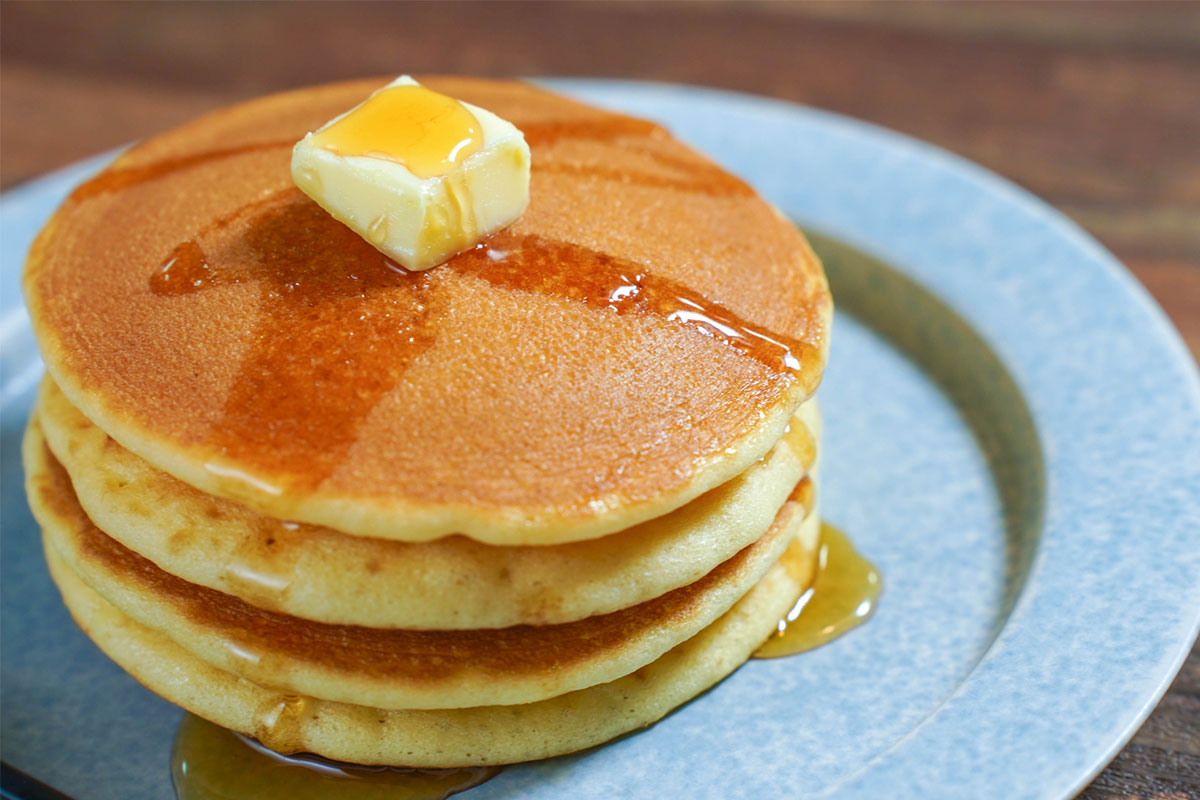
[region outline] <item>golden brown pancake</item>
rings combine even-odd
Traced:
[[[808,512],[813,502],[811,482],[802,482],[766,534],[696,582],[631,608],[562,625],[452,631],[422,631],[322,624],[259,609],[233,597],[172,576],[96,528],[79,505],[66,472],[47,449],[36,420],[30,425],[24,450],[30,505],[49,545],[88,584],[125,615],[165,635],[206,662],[260,684],[321,698],[384,708],[447,708],[528,703],[617,679],[654,660],[722,615],[756,583],[798,535],[807,549],[816,552],[817,516]]]
[[[812,557],[801,550],[789,551],[731,610],[693,637],[629,676],[532,704],[435,710],[387,710],[297,696],[266,688],[201,661],[179,645],[122,614],[71,572],[52,548],[47,548],[47,561],[67,605],[79,625],[104,652],[147,687],[172,702],[221,725],[251,735],[278,752],[312,752],[336,759],[364,764],[395,764],[419,767],[448,767],[507,763],[549,757],[589,747],[650,724],[732,672],[761,644],[812,579]]]
[[[272,515],[375,537],[420,541],[458,532],[492,544],[553,544],[601,536],[669,512],[744,471],[774,445],[797,406],[814,391],[824,364],[831,302],[820,266],[800,234],[749,188],[650,123],[589,108],[521,83],[442,78],[428,85],[499,113],[525,131],[533,151],[532,205],[513,226],[428,273],[406,274],[292,187],[288,167],[291,143],[367,95],[381,81],[360,81],[283,93],[218,111],[132,149],[100,176],[77,190],[42,231],[31,252],[23,282],[32,320],[48,369],[73,404],[124,447],[188,484]]]
[[[596,539],[555,546],[497,547],[456,535],[424,544],[350,536],[325,528],[271,519],[232,501],[206,495],[160,471],[120,446],[77,411],[48,378],[43,384],[35,413],[50,449],[68,473],[83,509],[100,529],[169,573],[240,598],[257,607],[328,623],[424,629],[494,628],[520,624],[559,624],[632,606],[697,580],[766,532],[789,493],[815,462],[814,430],[819,424],[814,398],[802,405],[787,435],[766,457],[739,476],[677,510],[627,530]]]

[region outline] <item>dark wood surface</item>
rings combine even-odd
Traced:
[[[919,137],[981,163],[1034,192],[1079,222],[1119,257],[1161,303],[1194,354],[1200,353],[1200,2],[907,4],[891,3],[427,3],[383,4],[26,3],[0,2],[0,187],[7,188],[85,156],[155,133],[211,108],[269,91],[323,81],[374,74],[447,72],[505,76],[587,75],[698,83],[781,97],[858,117]],[[1200,798],[1200,649],[1196,649],[1165,697],[1133,740],[1081,796],[1091,800]]]

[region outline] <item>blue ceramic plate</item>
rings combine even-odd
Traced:
[[[704,89],[601,81],[556,81],[551,85],[594,102],[660,120],[750,182],[808,231],[825,259],[839,306],[831,361],[821,393],[825,415],[823,510],[882,569],[886,586],[876,618],[842,639],[801,657],[749,663],[726,681],[650,729],[582,754],[508,769],[472,797],[756,797],[1065,798],[1081,789],[1129,738],[1163,692],[1196,635],[1200,602],[1200,385],[1193,362],[1161,312],[1113,258],[1057,212],[980,168],[897,134],[794,105]],[[15,285],[29,240],[69,188],[99,167],[92,160],[13,191],[1,200],[3,266],[3,754],[6,761],[76,798],[167,798],[169,743],[182,712],[147,692],[108,661],[74,628],[45,573],[36,532],[22,498],[17,446],[40,366]]]

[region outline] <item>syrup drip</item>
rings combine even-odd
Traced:
[[[303,725],[311,715],[311,701],[306,697],[295,695],[289,695],[280,700],[266,703],[257,710],[254,738],[275,752],[284,753],[293,753],[303,750]]]
[[[188,713],[183,719],[177,732],[172,753],[172,776],[177,800],[331,800],[440,800],[478,785],[499,773],[500,767],[477,767],[445,770],[363,766],[334,761],[310,754],[282,755],[249,738],[234,733]]]
[[[754,653],[754,658],[772,658],[805,652],[835,639],[866,621],[874,611],[882,586],[881,576],[874,566],[855,551],[848,538],[835,527],[822,523],[821,540],[817,554],[817,570],[811,586],[800,596],[791,610],[779,622],[777,631]]]
[[[410,273],[394,263],[294,188],[247,205],[174,248],[148,280],[153,294],[170,297],[244,284],[257,286],[261,309],[220,417],[213,421],[208,440],[235,462],[294,476],[292,488],[266,484],[256,475],[218,463],[208,464],[210,471],[246,487],[274,494],[316,486],[342,464],[363,420],[398,383],[409,366],[434,343],[436,315],[442,307],[433,288],[436,279],[453,291],[454,274],[475,277],[497,287],[557,297],[620,314],[657,315],[719,340],[783,375],[795,374],[811,347],[764,330],[681,284],[646,273],[642,267],[575,244],[503,232],[432,271]],[[272,425],[262,425],[263,409],[270,409]],[[305,452],[303,464],[293,454]]]

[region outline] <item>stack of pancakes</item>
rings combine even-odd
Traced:
[[[352,762],[438,767],[513,762],[577,750],[654,721],[734,670],[767,637],[811,580],[818,533],[814,486],[818,419],[813,394],[824,366],[831,304],[821,268],[799,232],[745,185],[648,122],[593,109],[523,84],[446,78],[427,85],[505,116],[524,131],[533,151],[531,207],[513,226],[427,273],[405,273],[291,187],[290,143],[365,97],[380,81],[355,82],[289,92],[219,111],[136,147],[70,197],[33,245],[25,277],[26,296],[48,372],[25,443],[30,502],[42,528],[51,572],[79,625],[124,669],[166,699],[283,752],[309,751]]]

